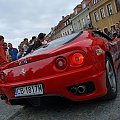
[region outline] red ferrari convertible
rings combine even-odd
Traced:
[[[116,98],[117,94],[117,74],[118,68],[120,61],[120,39],[116,38],[111,39],[100,31],[85,30],[85,31],[79,33],[75,33],[68,36],[63,37],[50,42],[22,58],[13,62],[6,64],[0,68],[0,91],[1,99],[5,101],[8,104],[15,105],[17,104],[22,105],[26,102],[34,104],[41,99],[46,96],[54,96],[63,97],[73,101],[81,101],[93,99],[98,98],[102,98],[108,100]]]

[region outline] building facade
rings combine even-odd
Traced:
[[[90,10],[90,15],[93,27],[102,31],[104,31],[106,29],[110,30],[112,26],[116,26],[114,25],[120,21],[120,0],[93,0],[91,1]]]
[[[69,15],[68,15],[63,19],[64,25],[64,27],[61,31],[62,36],[65,36],[73,33],[73,29],[71,21],[72,14]]]
[[[83,0],[81,3],[81,9],[78,13],[78,14],[75,15],[72,19],[72,24],[74,32],[77,32],[83,30],[87,28],[91,25],[91,22],[89,12],[89,4],[91,0]]]
[[[52,40],[62,37],[61,31],[64,27],[64,24],[63,19],[60,21],[59,22],[56,26],[52,28],[51,33],[51,40]]]

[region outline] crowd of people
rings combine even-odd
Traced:
[[[113,38],[111,37],[116,37],[120,38],[120,21],[117,23],[115,24],[117,25],[111,26],[111,30],[109,32],[107,28],[104,29],[104,33],[110,37]]]
[[[18,49],[13,47],[12,43],[8,43],[4,42],[4,36],[0,35],[0,66],[6,62],[9,62],[14,61],[21,58],[22,57],[26,55],[32,51],[33,51],[41,46],[45,44],[47,44],[46,34],[42,33],[41,33],[36,37],[37,36],[33,36],[31,40],[29,42],[28,38],[24,38],[24,39],[20,44],[18,47]],[[120,38],[120,20],[117,24],[116,22],[116,25],[112,26],[110,31],[109,32],[107,28],[104,29],[104,33],[110,37],[116,37]]]
[[[5,63],[8,62],[14,61],[21,58],[22,57],[26,55],[32,51],[36,50],[36,49],[45,44],[47,44],[47,39],[45,39],[46,37],[45,38],[46,34],[45,33],[41,33],[36,37],[37,36],[33,36],[31,40],[29,42],[28,38],[24,38],[24,39],[20,44],[18,47],[18,49],[13,47],[12,43],[6,43],[4,40],[4,36],[0,35],[0,66]]]

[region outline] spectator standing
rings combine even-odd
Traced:
[[[116,25],[117,37],[120,38],[120,27],[119,23],[116,23]]]
[[[41,46],[43,45],[45,39],[45,35],[47,34],[44,33],[40,33],[38,36],[37,41],[35,41],[33,48],[33,50],[35,50]]]
[[[108,30],[108,28],[106,28],[105,27],[104,32],[107,36],[111,37],[111,34]]]
[[[7,62],[6,55],[5,57],[5,52],[3,46],[4,42],[4,38],[1,34],[0,36],[0,66]]]
[[[26,38],[25,37],[23,46],[24,52],[25,55],[29,47],[28,40],[28,38]]]
[[[44,42],[45,36],[47,34],[42,33],[41,32],[38,36],[37,40],[35,41],[33,45],[31,45],[27,51],[27,54],[31,52],[33,50],[35,50],[44,44],[41,43]]]
[[[8,58],[9,54],[8,47],[6,42],[5,41],[3,45],[5,53],[5,54],[8,61],[10,60]]]
[[[10,43],[8,43],[9,50],[8,48],[9,52],[10,56],[11,54],[12,61],[15,61],[17,59],[17,55],[18,51],[17,48],[13,48],[12,44]]]
[[[44,32],[44,39],[41,41],[43,45],[45,45],[49,42],[47,42],[47,38],[45,38],[46,34]]]
[[[119,25],[119,29],[120,27],[120,20],[119,23],[118,22]]]
[[[30,41],[29,40],[29,45],[33,45],[34,43],[37,39],[36,35],[35,37],[34,35]]]
[[[111,28],[110,32],[112,36],[113,37],[117,37],[117,32],[114,26],[111,26]]]
[[[24,49],[22,48],[21,47],[17,55],[17,59],[19,59],[24,56]]]
[[[9,56],[8,54],[7,59],[9,62],[12,62],[12,58],[10,54]]]
[[[23,40],[18,47],[18,49],[19,49],[23,48],[24,42]]]

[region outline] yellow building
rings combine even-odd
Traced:
[[[111,26],[116,26],[114,25],[120,21],[120,0],[92,0],[90,9],[90,15],[93,27],[94,27],[102,31],[104,31],[105,28],[108,28],[109,31],[111,28]]]

